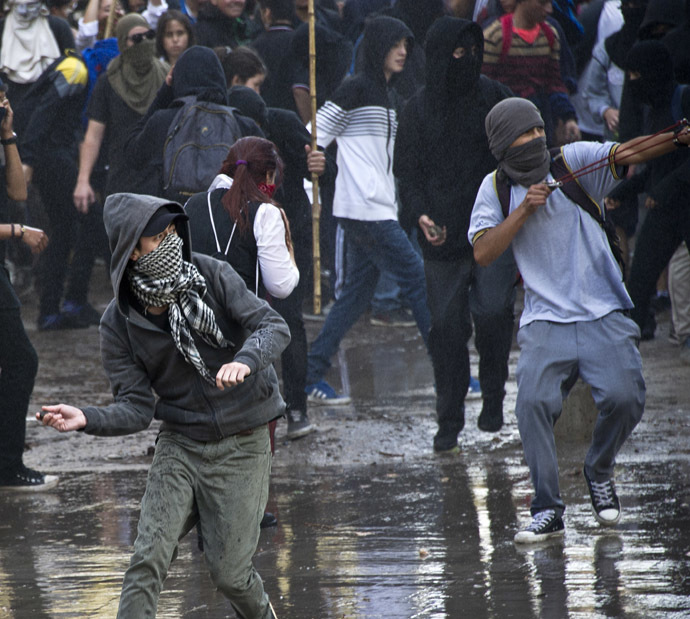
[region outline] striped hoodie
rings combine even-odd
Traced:
[[[391,88],[395,75],[387,84],[383,70],[385,58],[393,46],[402,39],[408,39],[408,53],[413,43],[412,33],[403,22],[393,18],[381,16],[368,21],[363,40],[364,67],[361,72],[345,80],[317,113],[317,141],[320,146],[325,147],[335,140],[338,146],[337,162],[338,166],[333,212],[336,217],[365,221],[397,220],[398,213],[393,172],[393,154],[398,121],[395,106],[395,93]]]

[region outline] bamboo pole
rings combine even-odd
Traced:
[[[312,173],[312,226],[313,266],[313,311],[315,315],[321,314],[321,267],[320,244],[320,214],[319,191],[319,179],[317,174]],[[315,21],[314,0],[308,0],[309,48],[310,95],[311,109],[311,148],[314,153],[317,149],[317,137],[316,114],[317,107],[316,96],[316,66],[315,33]]]
[[[118,0],[111,0],[111,4],[107,20],[104,36],[105,39],[109,38],[113,36],[113,29],[118,2]]]

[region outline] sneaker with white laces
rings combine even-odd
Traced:
[[[610,479],[600,482],[592,481],[584,470],[584,475],[587,482],[592,503],[592,510],[596,520],[603,526],[613,526],[619,522],[621,515],[621,508],[620,501],[616,493],[614,482]]]
[[[60,477],[53,475],[47,475],[34,470],[23,465],[13,473],[0,477],[0,490],[7,490],[23,492],[37,492],[49,490],[57,486]]]
[[[538,543],[554,537],[559,537],[564,535],[564,524],[562,518],[552,509],[548,509],[535,513],[528,527],[518,532],[514,537],[514,542],[519,544],[524,543]]]
[[[480,383],[478,379],[474,377],[470,376],[470,380],[468,390],[465,399],[468,400],[477,400],[482,398],[482,393]]]
[[[306,411],[294,410],[286,410],[287,426],[287,438],[290,440],[294,440],[303,437],[316,430],[315,426],[309,421]]]
[[[343,395],[338,395],[332,387],[327,382],[322,380],[316,383],[308,385],[305,389],[309,403],[321,405],[333,405],[337,406],[351,404],[351,397]]]

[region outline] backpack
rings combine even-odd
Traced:
[[[513,26],[513,13],[509,13],[502,16],[500,19],[502,30],[502,46],[499,63],[503,63],[508,55],[508,53],[512,44]],[[550,50],[553,50],[555,43],[555,35],[553,29],[546,21],[539,23],[539,27],[541,31],[546,37]]]
[[[205,101],[198,101],[194,95],[175,100],[180,107],[171,124],[163,148],[163,192],[165,198],[182,203],[193,194],[207,191],[222,164],[230,148],[241,135],[240,127],[230,107]]]
[[[576,179],[571,179],[555,190],[562,192],[597,221],[605,233],[612,253],[621,270],[623,278],[625,278],[625,266],[618,236],[612,221],[605,216],[605,211],[586,192]],[[562,150],[558,148],[549,149],[551,156],[550,172],[555,179],[560,178],[571,172],[563,157]],[[499,199],[504,218],[508,217],[510,205],[511,193],[510,184],[499,182],[495,172],[493,173],[494,187]]]

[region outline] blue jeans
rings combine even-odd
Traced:
[[[321,332],[313,343],[308,356],[307,385],[320,381],[330,366],[330,358],[337,350],[340,342],[347,332],[367,309],[375,291],[380,272],[388,271],[394,278],[412,311],[419,330],[426,345],[430,326],[430,317],[426,302],[426,291],[424,270],[422,261],[397,221],[360,221],[343,219],[339,222],[346,234],[346,270],[343,288],[328,315]]]

